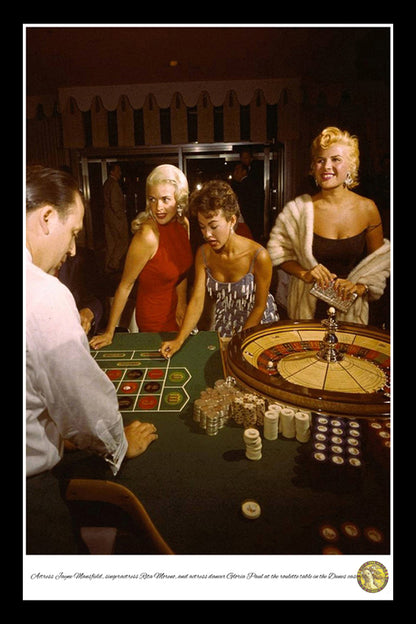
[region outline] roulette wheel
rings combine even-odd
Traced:
[[[284,321],[259,325],[236,334],[229,342],[227,348],[227,370],[242,386],[272,399],[302,408],[326,413],[356,416],[390,417],[390,337],[388,333],[373,327],[350,323],[337,323],[335,319],[335,308],[328,308],[328,318],[320,322],[316,320]]]

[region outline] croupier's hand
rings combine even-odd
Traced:
[[[124,430],[128,444],[128,450],[127,448],[126,458],[130,459],[136,457],[145,452],[151,443],[158,438],[156,427],[150,423],[145,423],[137,420],[124,427]]]

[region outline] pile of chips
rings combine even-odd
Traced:
[[[239,392],[235,382],[234,378],[228,376],[227,380],[221,379],[216,381],[213,388],[207,388],[200,393],[200,397],[194,401],[193,414],[193,420],[199,423],[200,427],[205,430],[207,434],[213,436],[217,434],[219,429],[223,428],[230,418],[232,401]]]
[[[216,381],[213,388],[209,387],[201,392],[199,398],[194,401],[193,414],[193,420],[199,423],[200,427],[206,430],[207,435],[216,435],[221,428],[231,419],[238,425],[247,428],[258,426],[263,426],[266,409],[266,400],[258,395],[246,392],[239,389],[233,376],[226,379],[220,379]]]
[[[236,424],[246,429],[263,427],[266,439],[277,439],[279,431],[284,437],[295,438],[302,443],[308,441],[310,436],[310,414],[297,411],[276,403],[269,403],[265,398],[253,393],[240,389],[233,377],[216,380],[213,388],[209,387],[201,392],[199,398],[194,401],[193,418],[207,434],[213,436],[231,420]]]
[[[255,426],[263,426],[264,422],[264,416],[266,409],[266,403],[264,399],[254,394],[243,392],[239,392],[234,398],[231,405],[231,417],[236,424],[241,425],[246,429]]]

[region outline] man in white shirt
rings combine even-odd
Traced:
[[[68,255],[76,254],[76,237],[83,227],[84,205],[75,181],[67,173],[41,167],[28,168],[26,183],[26,445],[26,476],[30,477],[50,471],[62,458],[64,440],[68,440],[78,448],[91,451],[102,457],[116,474],[124,458],[136,457],[145,451],[151,442],[158,437],[153,424],[135,421],[124,428],[114,386],[90,355],[88,340],[82,327],[74,299],[69,290],[54,276]]]

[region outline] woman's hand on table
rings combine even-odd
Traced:
[[[159,350],[160,353],[167,359],[168,359],[178,351],[179,351],[182,346],[183,342],[182,341],[178,339],[173,339],[175,340],[167,341],[163,342]]]
[[[104,333],[94,336],[89,342],[90,346],[95,349],[99,349],[100,348],[111,344],[113,339],[114,333],[112,332],[104,332]]]

